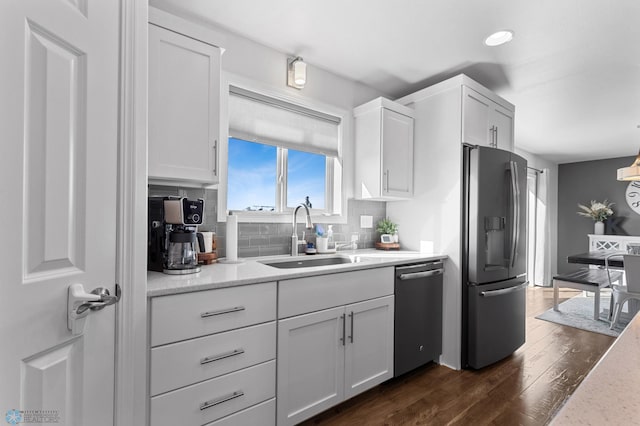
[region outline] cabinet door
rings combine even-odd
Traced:
[[[411,196],[413,192],[413,125],[414,119],[386,108],[382,108],[382,187],[384,196],[399,197],[404,197]]]
[[[344,394],[344,340],[345,324],[344,307],[340,307],[302,315],[279,321],[278,328],[277,387],[277,425],[291,425],[296,424],[342,401]]]
[[[494,139],[496,147],[504,150],[513,151],[514,145],[514,112],[507,109],[495,103],[491,112],[491,121],[495,127],[495,132]]]
[[[345,399],[356,395],[393,377],[393,371],[394,341],[393,337],[394,323],[394,296],[388,296],[346,306],[346,320],[345,383]]]
[[[470,88],[463,86],[463,111],[462,142],[477,145],[488,146],[502,149],[512,151],[514,146],[514,112],[500,105]]]
[[[148,173],[150,178],[214,183],[217,178],[217,143],[219,127],[219,106],[220,50],[216,47],[153,25],[149,25],[149,122]]]

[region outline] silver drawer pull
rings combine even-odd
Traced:
[[[234,392],[225,396],[212,400],[205,402],[200,405],[200,410],[203,410],[237,398],[244,396],[244,392],[242,391],[236,391]]]
[[[237,306],[239,307],[235,307],[216,311],[213,311],[205,312],[201,314],[201,318],[204,318],[218,315],[222,315],[224,314],[237,312],[246,310],[244,306]]]
[[[241,349],[236,349],[229,352],[224,353],[216,355],[206,357],[202,359],[201,358],[200,364],[202,365],[227,358],[239,355],[245,353],[244,349],[240,348]]]

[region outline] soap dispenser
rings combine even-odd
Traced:
[[[334,239],[332,225],[328,225],[327,236],[327,250],[330,251],[334,251],[336,248]]]

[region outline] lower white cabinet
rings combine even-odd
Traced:
[[[394,296],[386,296],[280,320],[278,326],[277,425],[290,425],[298,423],[388,379],[393,376],[393,334]]]

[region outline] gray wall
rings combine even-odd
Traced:
[[[605,234],[640,235],[640,216],[631,210],[625,201],[625,191],[629,183],[616,181],[616,172],[618,168],[629,166],[633,161],[635,157],[623,157],[612,159],[562,164],[559,167],[558,202],[558,273],[575,270],[577,266],[568,264],[565,258],[569,255],[588,251],[588,234],[594,234],[594,223],[591,219],[577,215],[578,208],[577,204],[589,205],[591,200],[602,201],[607,200],[616,204],[612,207],[615,215],[607,222],[617,222],[618,232],[611,228],[611,223],[606,223]]]
[[[290,223],[238,223],[238,256],[242,258],[261,256],[288,254],[290,250],[291,224]],[[334,237],[337,242],[349,241],[352,233],[357,233],[359,237],[358,248],[373,248],[379,236],[375,231],[375,224],[386,216],[386,203],[370,201],[348,200],[348,224],[333,224]],[[225,257],[226,231],[226,223],[217,221],[217,191],[210,189],[184,188],[149,185],[149,196],[185,196],[189,198],[205,198],[205,215],[204,224],[200,226],[199,230],[216,232],[217,251],[218,257]],[[372,215],[374,228],[360,229],[360,215]],[[310,231],[303,228],[305,223],[298,223],[298,235],[301,236],[304,230],[309,236]],[[315,243],[315,238],[305,236],[306,240]],[[302,213],[298,221],[302,221]]]

